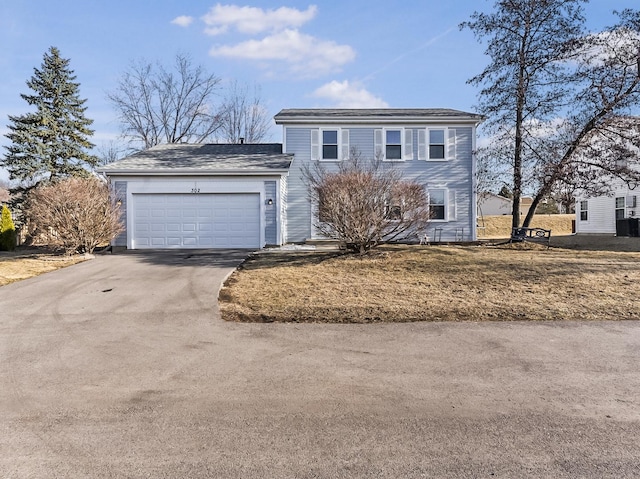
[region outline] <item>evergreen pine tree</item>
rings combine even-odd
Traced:
[[[0,250],[5,250],[10,251],[14,249],[16,241],[15,234],[15,228],[9,208],[3,204],[0,217]]]
[[[25,83],[34,93],[20,95],[30,106],[35,107],[36,111],[17,116],[9,116],[9,133],[5,135],[11,142],[4,157],[0,159],[0,166],[7,168],[11,180],[17,180],[18,187],[12,188],[14,212],[21,216],[20,211],[16,212],[16,203],[20,203],[27,191],[38,184],[72,176],[88,176],[88,168],[98,165],[98,158],[86,152],[94,146],[89,140],[94,131],[88,128],[93,121],[84,117],[86,100],[79,98],[79,84],[73,81],[77,78],[69,67],[69,60],[61,58],[58,48],[52,47],[45,54],[41,69],[34,68],[34,75]]]

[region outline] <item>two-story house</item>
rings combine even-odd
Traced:
[[[314,228],[316,209],[311,203],[303,175],[304,166],[320,161],[329,169],[348,159],[350,152],[356,151],[364,158],[378,158],[401,170],[404,178],[420,182],[428,192],[432,214],[431,229],[437,230],[441,241],[471,241],[476,239],[475,146],[476,128],[482,119],[480,115],[447,109],[284,109],[275,116],[276,124],[283,126],[283,144],[225,145],[220,144],[160,145],[107,165],[100,170],[112,181],[117,199],[123,211],[125,230],[113,243],[132,249],[151,248],[256,248],[293,242],[302,242],[319,237]]]
[[[576,198],[575,209],[575,233],[580,234],[605,234],[625,236],[638,236],[637,228],[633,231],[629,231],[628,223],[624,221],[620,224],[618,220],[626,220],[637,221],[640,216],[640,203],[638,199],[639,195],[636,183],[628,184],[621,180],[612,178],[611,183],[612,190],[610,195],[590,196],[579,193]]]

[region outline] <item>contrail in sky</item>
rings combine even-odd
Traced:
[[[385,65],[379,69],[371,73],[365,77],[360,81],[364,82],[372,78],[379,73],[387,69],[394,64],[398,62],[408,56],[412,55],[417,52],[430,46],[438,41],[447,35],[456,28],[452,27],[447,30],[441,34],[437,36],[432,38],[423,44],[414,49],[399,56],[389,62]]]

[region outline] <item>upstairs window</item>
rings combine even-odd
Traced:
[[[456,134],[457,132],[455,128],[429,128],[418,130],[418,160],[443,161],[455,160],[457,155]]]
[[[402,155],[401,130],[385,130],[385,158],[388,160],[398,160],[402,159]]]
[[[322,130],[322,159],[327,160],[338,160],[338,130]]]
[[[428,131],[429,135],[429,148],[428,146],[429,158],[431,160],[443,160],[446,158],[445,153],[446,149],[445,134],[445,129],[432,129]]]
[[[342,128],[314,129],[310,130],[311,136],[311,160],[317,160],[335,161],[346,160],[349,156],[349,130]]]
[[[401,128],[377,129],[374,133],[374,149],[376,156],[380,156],[382,160],[391,161],[404,161],[413,159],[413,130]]]

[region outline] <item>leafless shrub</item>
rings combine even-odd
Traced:
[[[70,178],[38,187],[29,196],[27,215],[32,234],[43,238],[49,246],[65,250],[68,255],[77,252],[92,253],[97,246],[110,241],[123,230],[120,209],[113,198],[109,185],[96,178]]]
[[[362,254],[382,243],[405,240],[425,229],[430,219],[428,196],[423,185],[404,179],[400,171],[386,165],[379,159],[365,160],[356,151],[352,151],[350,158],[340,163],[334,171],[328,171],[326,167],[318,163],[304,170],[303,175],[308,187],[312,203],[317,209],[317,219],[314,225],[323,236],[342,241],[348,250]]]

